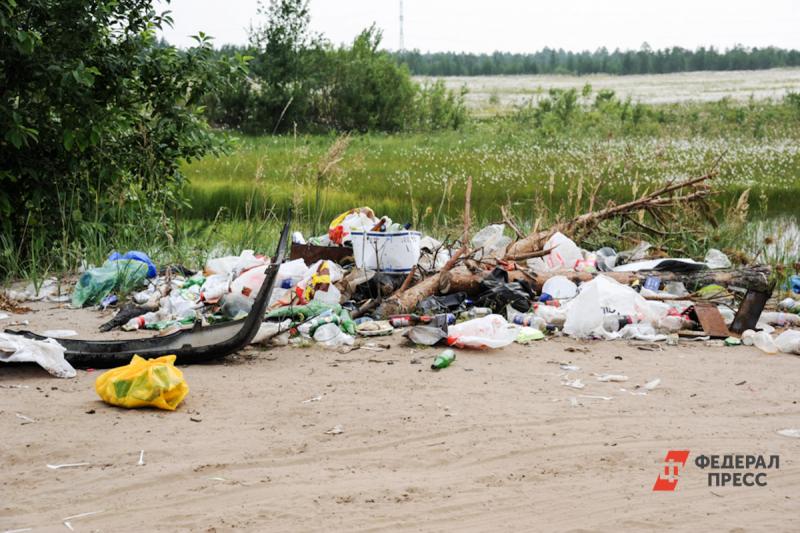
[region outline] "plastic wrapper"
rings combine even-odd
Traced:
[[[174,366],[176,355],[168,355],[154,359],[147,360],[135,355],[128,365],[112,369],[99,376],[95,383],[95,390],[103,401],[112,405],[129,408],[152,407],[167,410],[175,410],[190,391],[181,371]]]
[[[83,273],[79,279],[73,291],[71,302],[73,307],[78,308],[88,305],[96,305],[112,292],[126,293],[143,284],[147,277],[148,265],[136,260],[118,260],[116,261],[108,261],[101,267],[91,269]]]
[[[478,349],[501,348],[514,342],[518,334],[518,328],[510,324],[501,315],[489,315],[485,317],[475,319],[451,326],[448,331],[447,343],[458,348],[471,348]]]

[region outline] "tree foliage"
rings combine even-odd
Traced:
[[[193,159],[222,148],[224,140],[210,130],[204,119],[202,103],[204,96],[242,76],[246,67],[241,55],[217,59],[208,37],[199,34],[196,46],[184,52],[156,41],[156,30],[171,22],[168,13],[158,14],[150,0],[0,0],[0,229],[5,240],[20,243],[20,253],[25,253],[25,240],[34,234],[64,241],[90,223],[92,232],[108,235],[115,231],[114,217],[121,212],[120,205],[137,197],[157,215],[180,201],[179,190],[183,180],[178,162]]]
[[[721,51],[713,47],[700,47],[694,50],[677,47],[654,50],[646,43],[638,50],[615,50],[611,52],[605,47],[592,51],[575,52],[548,48],[529,54],[496,52],[489,54],[478,54],[447,52],[423,53],[417,50],[392,54],[398,61],[406,65],[414,75],[443,76],[515,75],[522,74],[570,74],[579,75],[601,73],[621,75],[670,73],[692,71],[731,70],[759,70],[780,67],[800,67],[800,51],[772,47],[758,48],[747,48],[740,46]]]
[[[398,64],[389,53],[380,49],[382,34],[373,26],[364,30],[347,46],[334,47],[321,36],[311,32],[308,0],[272,0],[268,5],[260,7],[259,13],[266,18],[264,24],[252,29],[249,47],[225,47],[219,53],[224,56],[236,53],[252,56],[249,79],[209,102],[212,119],[218,125],[240,129],[249,133],[267,133],[293,131],[396,131],[456,127],[465,121],[466,115],[462,94],[448,92],[442,84],[424,87],[413,82],[406,67]]]

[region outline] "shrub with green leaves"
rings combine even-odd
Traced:
[[[197,46],[185,51],[157,42],[156,31],[172,20],[154,9],[153,0],[0,0],[0,230],[3,242],[15,244],[19,256],[30,254],[30,242],[47,241],[54,254],[59,243],[73,243],[82,231],[92,238],[112,238],[122,217],[140,226],[161,224],[165,212],[181,203],[180,160],[191,160],[225,148],[225,139],[211,131],[203,117],[203,97],[244,75],[246,61],[239,55],[217,58],[206,35],[196,36]],[[133,202],[145,207],[149,221],[125,207]],[[0,278],[6,267],[0,258]]]

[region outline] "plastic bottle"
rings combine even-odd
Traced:
[[[339,316],[328,312],[326,312],[299,326],[298,330],[302,335],[313,336],[318,328],[324,325],[333,324],[339,327],[341,320]]]
[[[758,321],[765,322],[774,326],[782,327],[787,326],[796,326],[800,325],[800,316],[791,313],[773,312],[763,312]]]
[[[513,313],[509,313],[509,321],[514,324],[526,327],[530,327],[543,332],[546,329],[547,323],[544,318],[533,314]]]
[[[637,322],[630,316],[626,316],[615,314],[609,314],[603,316],[603,329],[608,332],[616,332],[626,326]]]
[[[149,324],[153,324],[159,322],[162,318],[159,312],[149,312],[133,318],[121,328],[126,331],[131,331],[143,329]]]
[[[459,317],[467,319],[479,318],[487,316],[493,313],[492,309],[487,307],[474,307],[462,313]]]
[[[354,336],[356,333],[356,324],[352,319],[349,313],[346,309],[342,309],[339,315],[340,321],[340,326],[343,331],[348,334]]]
[[[778,303],[778,309],[782,311],[796,314],[800,312],[800,301],[797,301],[791,298],[787,298]]]
[[[432,370],[439,370],[447,367],[451,365],[456,359],[456,355],[454,351],[450,349],[444,351],[436,357],[431,367]]]

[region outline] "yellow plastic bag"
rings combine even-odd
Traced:
[[[103,401],[110,404],[129,408],[152,407],[168,410],[175,410],[190,390],[181,371],[174,366],[176,356],[172,355],[146,360],[135,354],[128,365],[112,369],[99,376],[95,383],[96,391]]]

